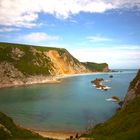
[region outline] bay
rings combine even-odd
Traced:
[[[92,127],[99,123],[103,122],[112,116],[116,111],[119,106],[114,102],[105,101],[107,99],[113,97],[111,96],[116,96],[123,100],[127,92],[128,87],[130,82],[136,74],[137,70],[129,71],[131,70],[126,70],[121,72],[105,73],[91,74],[83,75],[79,75],[71,77],[62,78],[61,83],[57,84],[40,84],[28,86],[0,89],[0,110],[8,115],[13,118],[16,123],[24,127],[38,130],[61,131],[66,131],[71,132],[75,131],[78,132],[83,131],[90,127]],[[109,82],[105,82],[104,84],[112,88],[107,91],[98,90],[91,84],[91,80],[93,80],[96,78],[103,78],[106,80],[112,80]],[[109,78],[110,75],[113,75],[113,78]]]

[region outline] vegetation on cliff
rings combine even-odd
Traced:
[[[53,64],[51,60],[47,55],[47,52],[50,50],[55,50],[60,54],[62,55],[65,51],[65,49],[59,48],[42,47],[38,46],[24,45],[18,44],[4,43],[0,43],[0,62],[8,62],[12,64],[16,68],[20,71],[26,75],[40,75],[38,74],[46,75],[50,75],[50,71],[52,70],[53,66]]]
[[[106,72],[110,71],[108,67],[108,64],[106,63],[99,63],[87,62],[82,63],[84,64],[86,68],[87,68],[93,72]]]
[[[55,75],[72,74],[87,73],[97,71],[103,71],[108,70],[108,66],[105,68],[101,66],[105,64],[96,64],[94,69],[92,65],[92,69],[87,65],[80,62],[69,53],[66,49],[62,48],[45,47],[28,45],[19,44],[5,43],[0,43],[0,88],[4,87],[8,87],[22,85],[26,85],[34,83],[41,83],[45,81],[53,79]]]
[[[136,89],[135,94],[139,95],[140,93],[140,70],[139,70],[136,76],[130,84],[129,89],[130,90],[136,88]],[[138,87],[136,87],[136,86],[137,86]]]
[[[69,53],[66,49],[62,48],[44,47],[28,45],[19,44],[5,43],[0,43],[0,63],[5,62],[7,62],[11,64],[17,69],[25,75],[49,75],[68,74],[81,73],[97,71],[104,71],[105,68],[108,69],[108,65],[105,63],[101,64],[93,63],[82,63],[80,62]]]
[[[132,98],[126,105],[116,112],[116,113],[112,118],[105,122],[106,123],[96,125],[88,134],[84,134],[83,136],[86,137],[94,138],[97,140],[139,140],[140,138],[140,99],[140,95],[139,97],[140,91],[140,69],[137,75],[131,83],[129,87],[129,88],[128,92],[126,96],[123,104],[126,102],[127,98]],[[135,96],[133,96],[133,94],[137,95]],[[133,89],[133,92],[129,92],[132,91]],[[130,96],[131,94],[132,96]]]

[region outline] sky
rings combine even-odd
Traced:
[[[79,60],[85,62],[94,62],[101,63],[105,62],[109,64],[109,67],[113,69],[118,68],[126,68],[135,69],[140,68],[140,0],[0,0],[0,42],[6,42],[27,44],[65,48],[75,57]]]

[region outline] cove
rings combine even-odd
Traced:
[[[60,84],[42,84],[20,87],[16,87],[10,88],[0,89],[0,110],[8,115],[13,118],[16,123],[24,127],[39,130],[46,131],[44,130],[53,131],[62,131],[75,132],[73,131],[79,132],[84,131],[88,128],[94,126],[99,123],[103,122],[109,118],[115,113],[118,106],[116,103],[106,101],[106,99],[113,97],[111,96],[116,96],[123,100],[127,91],[130,82],[134,77],[136,75],[136,71],[130,71],[108,73],[96,74],[81,75],[72,77],[62,78]],[[92,86],[91,81],[97,78],[103,78],[106,80],[111,80],[111,82],[104,83],[112,88],[110,90],[106,91],[97,90],[96,88]],[[109,78],[109,74],[113,74],[113,78]]]

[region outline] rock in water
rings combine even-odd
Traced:
[[[113,75],[110,75],[109,78],[113,78]]]

